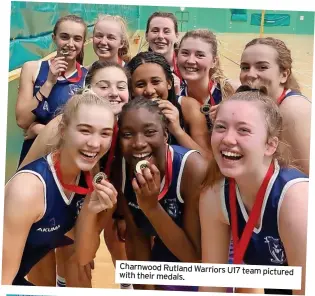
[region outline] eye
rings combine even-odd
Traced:
[[[197,53],[196,56],[196,57],[200,58],[205,57],[205,54],[201,53]]]
[[[75,37],[75,41],[77,42],[81,42],[82,41],[82,37]]]
[[[157,131],[153,129],[150,129],[145,131],[145,136],[150,137],[154,136],[155,135]]]
[[[162,81],[158,79],[157,79],[153,79],[152,82],[153,85],[157,85]]]
[[[243,134],[247,134],[251,132],[250,131],[248,128],[242,127],[238,129],[240,130],[239,131]]]
[[[112,136],[113,132],[112,134],[112,131],[104,131],[106,132],[102,132],[101,136],[102,134],[102,137],[106,138]]]
[[[249,70],[249,67],[247,66],[240,66],[241,71],[245,71]]]
[[[121,134],[123,138],[127,139],[132,137],[132,134],[129,132],[124,132]]]
[[[139,88],[143,88],[144,87],[144,83],[140,82],[138,83],[137,84],[136,82],[135,87]]]
[[[221,124],[217,123],[219,124],[214,124],[214,130],[220,132],[220,131],[224,131],[225,130],[225,126]]]
[[[80,130],[79,128],[79,132],[80,132],[85,135],[91,134],[90,133],[90,131],[89,130],[85,128],[81,128]]]

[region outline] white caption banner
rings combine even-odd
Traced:
[[[284,289],[301,290],[301,279],[302,271],[301,267],[282,267],[268,266],[248,265],[214,264],[179,263],[163,262],[121,261],[117,260],[116,264],[115,279],[116,283],[163,285],[197,286],[222,287],[262,288],[271,289]]]

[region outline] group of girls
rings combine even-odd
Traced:
[[[101,16],[96,22],[93,34],[93,48],[99,59],[86,69],[77,60],[82,57],[86,28],[82,19],[72,16],[61,18],[57,23],[52,36],[58,49],[55,59],[45,62],[28,62],[23,66],[16,112],[18,125],[25,130],[26,141],[32,138],[32,144],[23,146],[19,169],[5,186],[2,284],[31,285],[55,285],[57,270],[58,285],[91,287],[93,261],[100,244],[101,231],[114,264],[118,260],[251,264],[302,267],[302,289],[297,291],[285,290],[253,289],[235,287],[234,292],[303,295],[305,290],[306,232],[309,164],[311,103],[301,92],[293,73],[291,53],[283,41],[269,37],[254,39],[246,45],[241,57],[239,83],[226,78],[220,66],[216,36],[209,30],[198,29],[185,33],[180,42],[176,18],[170,13],[156,12],[148,20],[146,33],[149,49],[127,60],[129,46],[125,22],[117,16]],[[226,291],[227,288],[155,285],[127,285],[121,284],[121,288],[202,291]],[[83,88],[72,94],[74,87]]]

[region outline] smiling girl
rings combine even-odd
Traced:
[[[265,94],[266,90],[260,91],[242,87],[244,91],[240,91],[220,104],[218,108],[211,138],[211,142],[215,161],[210,164],[204,190],[200,199],[200,216],[202,237],[202,263],[227,263],[230,238],[232,234],[235,247],[233,262],[237,264],[242,264],[280,266],[302,266],[302,290],[293,292],[294,295],[304,295],[305,289],[306,242],[307,226],[308,180],[306,175],[296,169],[288,167],[279,150],[282,128],[282,117],[279,109],[275,102]],[[200,291],[225,291],[227,288],[217,288],[203,287]],[[292,291],[280,290],[279,294],[292,294]],[[271,252],[269,248],[272,244],[276,248],[276,252]]]
[[[87,89],[81,94],[74,95],[66,104],[59,126],[60,139],[52,153],[40,158],[21,168],[9,181],[5,187],[3,253],[2,284],[25,285],[34,285],[24,278],[34,265],[53,249],[73,244],[73,236],[70,232],[74,226],[86,194],[91,194],[92,200],[103,194],[102,189],[93,187],[91,170],[105,153],[109,150],[111,144],[114,124],[114,115],[109,104]],[[84,283],[89,283],[90,279],[89,275],[90,271],[88,266],[78,271]],[[117,194],[113,187],[108,185],[107,198],[114,202]]]
[[[83,46],[85,41],[87,28],[82,18],[74,15],[70,15],[59,18],[53,30],[52,38],[57,48],[57,55],[53,59],[45,61],[29,61],[24,64],[21,71],[19,90],[16,107],[16,115],[17,125],[26,131],[20,158],[19,163],[21,163],[39,132],[56,114],[59,108],[66,103],[69,98],[75,93],[77,89],[83,87],[85,78],[87,71],[82,65],[83,59]]]

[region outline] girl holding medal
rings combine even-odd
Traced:
[[[86,77],[85,85],[88,87],[101,98],[109,103],[115,116],[117,117],[121,111],[123,105],[127,103],[129,99],[128,81],[129,75],[126,69],[116,63],[107,61],[96,61],[91,66]],[[21,166],[25,165],[48,153],[50,146],[55,144],[59,139],[57,132],[61,116],[58,116],[49,123],[47,125],[38,136],[26,157],[25,158]],[[116,222],[109,218],[112,216],[114,209],[112,211],[108,211],[108,214],[103,222],[104,232],[104,238],[108,249],[111,254],[114,265],[116,260],[126,260],[125,247],[121,240],[117,235],[116,229],[113,224]],[[109,153],[100,159],[100,170],[105,172],[108,177],[111,177],[111,171],[113,159],[117,149],[115,147],[117,132],[117,126],[115,125],[112,144]],[[130,285],[121,285],[121,288],[130,288]]]
[[[184,83],[180,94],[179,101],[181,104],[182,96],[188,96],[194,98],[200,105],[200,111],[206,118],[208,130],[210,131],[212,126],[210,115],[210,108],[220,103],[225,98],[233,94],[235,90],[239,85],[236,85],[230,81],[225,77],[221,68],[218,53],[218,46],[216,36],[210,31],[206,29],[197,29],[199,30],[188,31],[183,37],[180,42],[177,57],[178,68],[184,81]]]
[[[200,262],[200,225],[198,212],[199,190],[205,177],[207,163],[197,151],[188,149],[178,146],[167,144],[166,118],[161,111],[156,101],[148,100],[141,96],[135,98],[125,105],[119,118],[119,141],[123,157],[122,166],[123,173],[118,202],[123,209],[126,222],[126,248],[129,260],[176,262]],[[86,202],[81,211],[77,226],[78,240],[81,232],[81,239],[86,242],[85,248],[81,250],[82,255],[88,247],[97,249],[99,234],[102,228],[98,222],[105,213],[104,211],[96,210]],[[168,290],[196,290],[196,287],[162,286],[154,288]],[[153,288],[144,286],[140,288]],[[154,237],[153,247],[151,244]]]
[[[99,15],[94,27],[93,34],[93,48],[95,53],[99,59],[99,61],[106,61],[115,62],[122,66],[129,60],[129,40],[127,30],[127,24],[121,16],[103,15]],[[92,66],[88,66],[88,70],[89,68]]]
[[[305,295],[306,238],[307,232],[307,215],[308,181],[307,176],[298,170],[287,166],[279,151],[279,143],[281,139],[282,123],[282,116],[276,103],[265,94],[266,90],[253,90],[246,86],[240,88],[239,92],[221,103],[218,108],[211,139],[214,158],[216,162],[212,162],[208,170],[208,175],[203,192],[200,199],[200,212],[202,247],[202,262],[207,263],[226,263],[228,259],[228,251],[231,232],[235,246],[233,262],[237,264],[243,264],[282,266],[302,266],[302,291],[293,291],[293,295]],[[201,291],[225,291],[226,288],[209,288],[203,287]],[[281,294],[289,294],[292,292],[283,290]]]
[[[182,106],[178,104],[174,88],[174,81],[171,69],[164,56],[158,53],[148,51],[137,54],[127,65],[131,75],[131,82],[132,96],[143,96],[149,99],[157,100],[158,104],[168,121],[168,129],[170,133],[169,144],[178,145],[200,151],[204,157],[209,158],[211,157],[209,134],[206,127],[206,120],[199,110],[199,104],[193,98],[187,97],[183,98]]]
[[[82,65],[83,59],[83,49],[86,36],[87,27],[83,19],[74,15],[69,15],[60,18],[57,22],[53,30],[52,38],[57,48],[57,55],[53,59],[46,61],[29,61],[24,64],[21,71],[19,90],[16,107],[16,115],[17,125],[26,131],[25,138],[22,149],[19,163],[20,165],[39,132],[55,115],[59,108],[74,94],[76,90],[83,87],[85,78],[87,71]]]
[[[27,285],[33,285],[24,278],[35,264],[49,252],[59,247],[68,245],[72,243],[73,236],[71,232],[86,195],[91,194],[89,198],[94,201],[100,199],[105,200],[103,209],[112,207],[116,200],[117,191],[110,185],[101,188],[92,184],[92,178],[91,171],[101,158],[109,149],[111,144],[114,124],[114,115],[109,104],[89,90],[72,97],[66,104],[59,126],[60,140],[55,150],[46,156],[38,159],[22,168],[10,179],[5,188],[3,252],[2,284]],[[90,274],[89,267],[87,266],[78,271],[86,284],[90,286]],[[74,278],[79,275],[71,274]]]
[[[181,80],[181,76],[177,66],[176,56],[175,51],[176,43],[179,37],[178,26],[177,20],[174,14],[166,12],[154,12],[149,18],[147,22],[145,36],[147,41],[149,45],[149,50],[163,55],[168,63],[171,69],[173,74],[175,90],[176,94],[179,94],[180,90]]]
[[[53,59],[46,61],[31,61],[27,62],[23,65],[21,73],[19,90],[16,107],[16,117],[18,126],[26,131],[20,157],[19,166],[28,152],[38,134],[45,126],[56,114],[58,110],[78,89],[83,87],[85,78],[87,71],[82,65],[84,55],[83,46],[85,41],[87,28],[83,19],[74,15],[69,15],[60,18],[55,25],[52,36],[54,42],[57,48],[57,55]],[[55,254],[52,252],[34,268],[29,275],[33,281],[40,285],[54,285],[55,277]],[[47,266],[54,266],[50,271]],[[59,279],[58,284],[64,285]],[[63,274],[62,269],[57,272]]]

